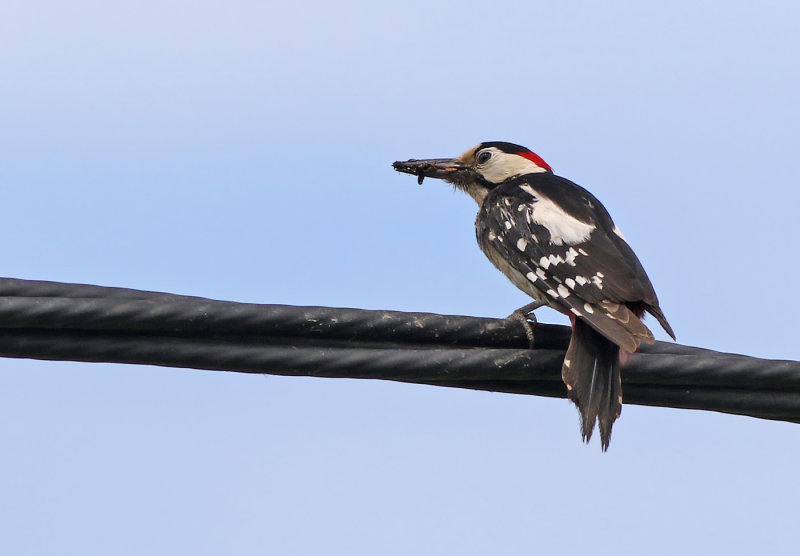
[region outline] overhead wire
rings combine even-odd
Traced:
[[[252,304],[121,288],[4,278],[0,278],[0,357],[134,364],[294,376],[374,379],[552,397],[567,397],[559,372],[570,335],[569,327],[533,323],[534,341],[531,346],[520,321],[477,317],[342,308]],[[715,411],[800,423],[800,362],[762,359],[663,342],[643,346],[622,369],[624,403]]]

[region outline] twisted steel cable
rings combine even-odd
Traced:
[[[534,324],[535,342],[531,349],[520,322],[497,319],[401,312],[238,303],[119,288],[0,278],[0,356],[38,359],[128,363],[281,375],[376,379],[554,397],[567,397],[559,372],[570,334],[569,327]],[[622,371],[625,403],[709,410],[800,423],[800,362],[758,359],[658,341],[633,355]]]

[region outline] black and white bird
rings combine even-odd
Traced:
[[[572,337],[562,366],[562,376],[570,398],[580,410],[583,439],[588,442],[598,420],[602,450],[608,449],[613,423],[621,413],[622,397],[620,359],[637,350],[641,342],[653,343],[653,333],[641,322],[645,312],[652,314],[671,337],[675,336],[661,309],[651,282],[637,257],[603,205],[589,192],[577,184],[556,175],[543,159],[525,147],[505,142],[484,142],[453,159],[409,160],[392,164],[396,171],[417,175],[420,185],[425,177],[440,178],[467,192],[480,206],[475,226],[478,243],[491,262],[535,301],[516,311],[516,315],[526,315],[539,306],[547,305],[567,315],[572,323]]]

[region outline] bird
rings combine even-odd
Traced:
[[[532,335],[527,316],[540,306],[548,306],[568,316],[571,324],[571,336],[562,367],[562,377],[568,396],[580,412],[582,440],[588,444],[597,423],[604,453],[608,448],[613,425],[623,409],[620,365],[643,343],[654,343],[653,332],[642,322],[645,312],[651,314],[674,340],[675,335],[662,310],[652,284],[638,258],[606,209],[594,195],[576,183],[555,174],[543,158],[525,147],[510,142],[492,141],[478,144],[456,158],[414,159],[392,163],[396,171],[417,176],[420,186],[426,177],[441,179],[471,196],[479,206],[475,227],[478,244],[485,255],[514,285],[533,298],[532,302],[514,312],[511,316],[522,317]]]

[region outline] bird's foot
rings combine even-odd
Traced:
[[[530,349],[534,349],[534,333],[532,325],[537,322],[536,316],[532,312],[545,304],[542,302],[535,301],[524,306],[516,310],[507,317],[506,320],[512,320],[520,322],[523,326],[528,340]]]

